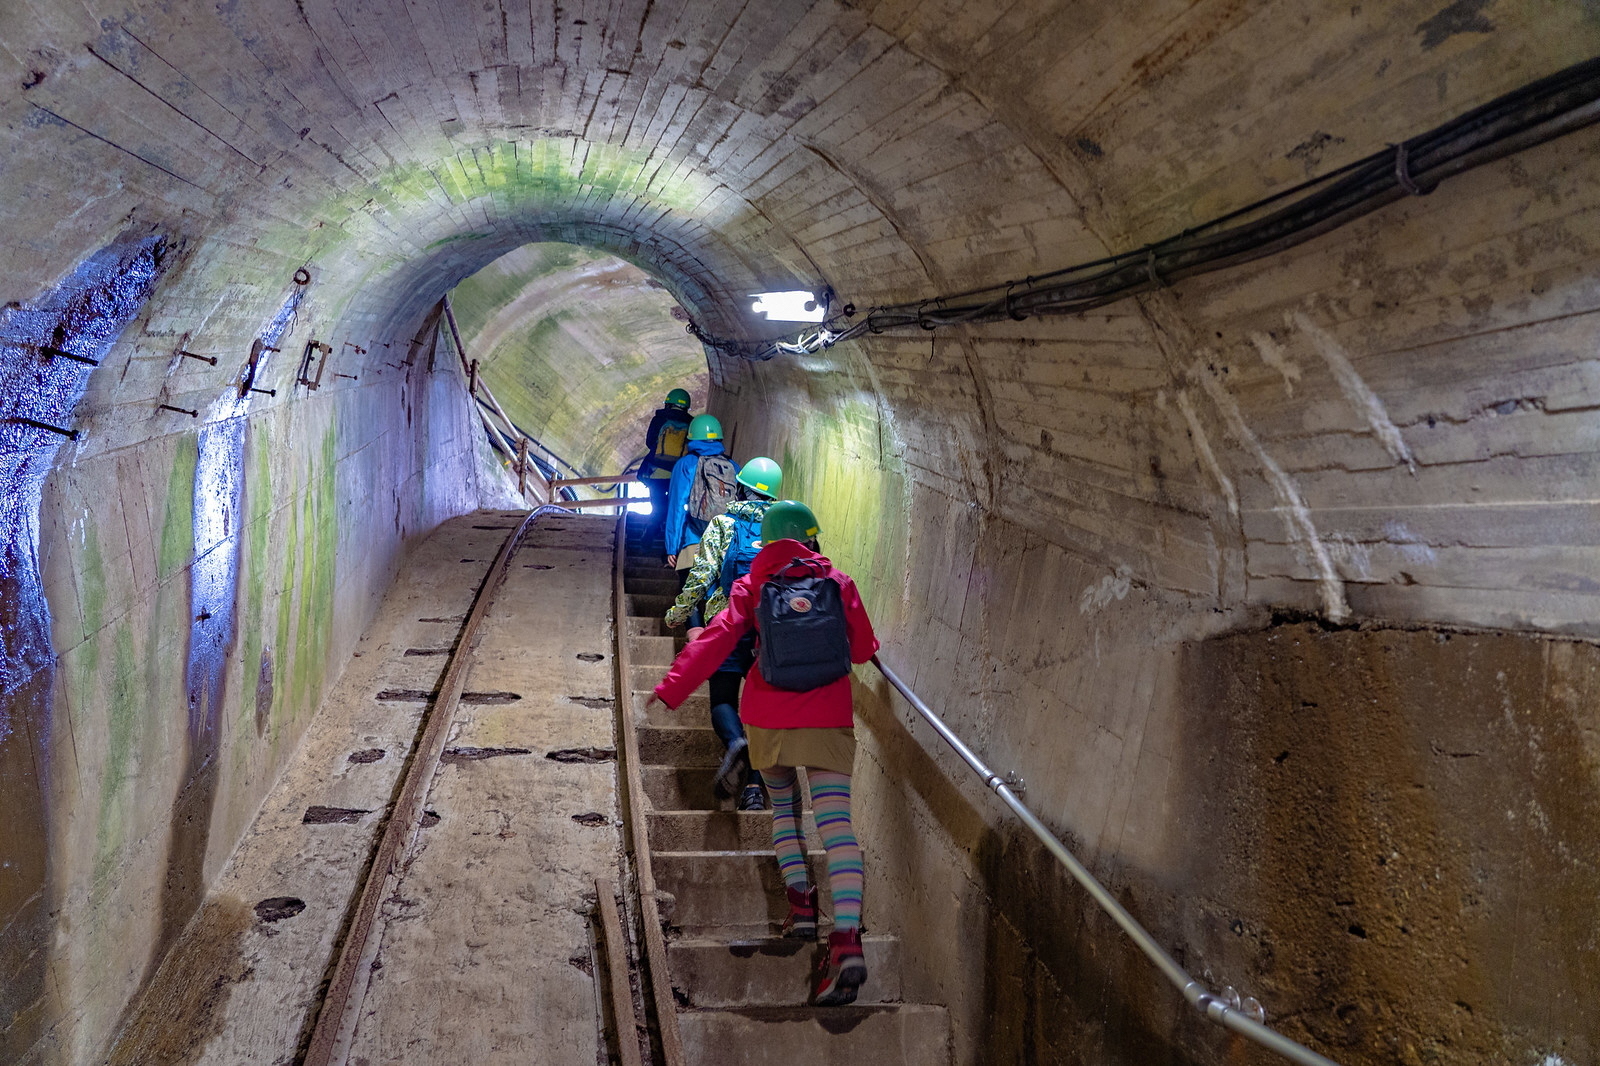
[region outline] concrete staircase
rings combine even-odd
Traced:
[[[895,937],[868,933],[862,938],[870,976],[854,1005],[819,1009],[808,1005],[815,963],[825,948],[827,924],[818,943],[783,939],[776,934],[788,907],[771,846],[771,812],[739,812],[714,798],[711,780],[723,750],[711,727],[704,688],[673,712],[657,705],[646,715],[642,706],[683,643],[682,630],[668,630],[661,621],[677,590],[674,574],[661,565],[659,546],[640,543],[642,521],[630,517],[624,568],[627,617],[621,620],[623,638],[629,642],[633,706],[647,803],[647,832],[659,891],[673,897],[662,903],[673,991],[687,1062],[710,1066],[860,1064],[864,1066],[920,1066],[949,1063],[949,1021],[943,1005],[902,1003],[900,945]],[[824,916],[831,913],[825,858],[809,810],[805,822],[813,882],[820,886]],[[871,858],[868,854],[868,896],[871,891]]]

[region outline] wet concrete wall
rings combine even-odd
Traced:
[[[4,787],[9,811],[3,891],[6,979],[0,1058],[18,1063],[92,1060],[133,996],[197,908],[346,657],[412,535],[500,490],[481,468],[460,377],[453,369],[313,391],[294,384],[299,362],[286,354],[333,324],[305,287],[295,287],[274,313],[242,334],[221,314],[172,334],[192,260],[181,239],[156,235],[119,241],[91,257],[59,286],[7,309],[8,414],[76,431],[76,439],[15,421],[6,426],[7,563],[5,577]],[[255,338],[278,348],[258,365],[255,386],[278,393],[240,393],[248,353]],[[153,372],[165,375],[155,395],[136,400],[126,382]],[[41,344],[98,361],[99,365],[41,352]],[[218,368],[175,352],[179,348],[217,358]],[[195,416],[157,407],[196,403]]]

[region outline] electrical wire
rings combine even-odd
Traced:
[[[857,320],[848,305],[812,332],[790,339],[737,340],[710,336],[692,322],[686,328],[709,348],[741,359],[766,360],[781,354],[810,354],[860,336],[910,328],[924,329],[1086,311],[1141,293],[1167,287],[1178,280],[1256,260],[1294,247],[1408,196],[1428,195],[1445,179],[1600,121],[1600,60],[1582,62],[1513,91],[1422,134],[1159,241],[1115,255],[985,287],[906,303],[874,306]]]

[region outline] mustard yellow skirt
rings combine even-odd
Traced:
[[[745,725],[750,765],[758,771],[776,766],[798,766],[811,767],[847,774],[853,773],[856,745],[853,729],[846,727],[774,729]]]

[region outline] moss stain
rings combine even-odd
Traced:
[[[158,550],[158,579],[164,583],[186,566],[192,557],[194,544],[193,521],[193,497],[195,472],[198,456],[197,438],[189,433],[177,438],[176,452],[168,483],[164,519]]]

